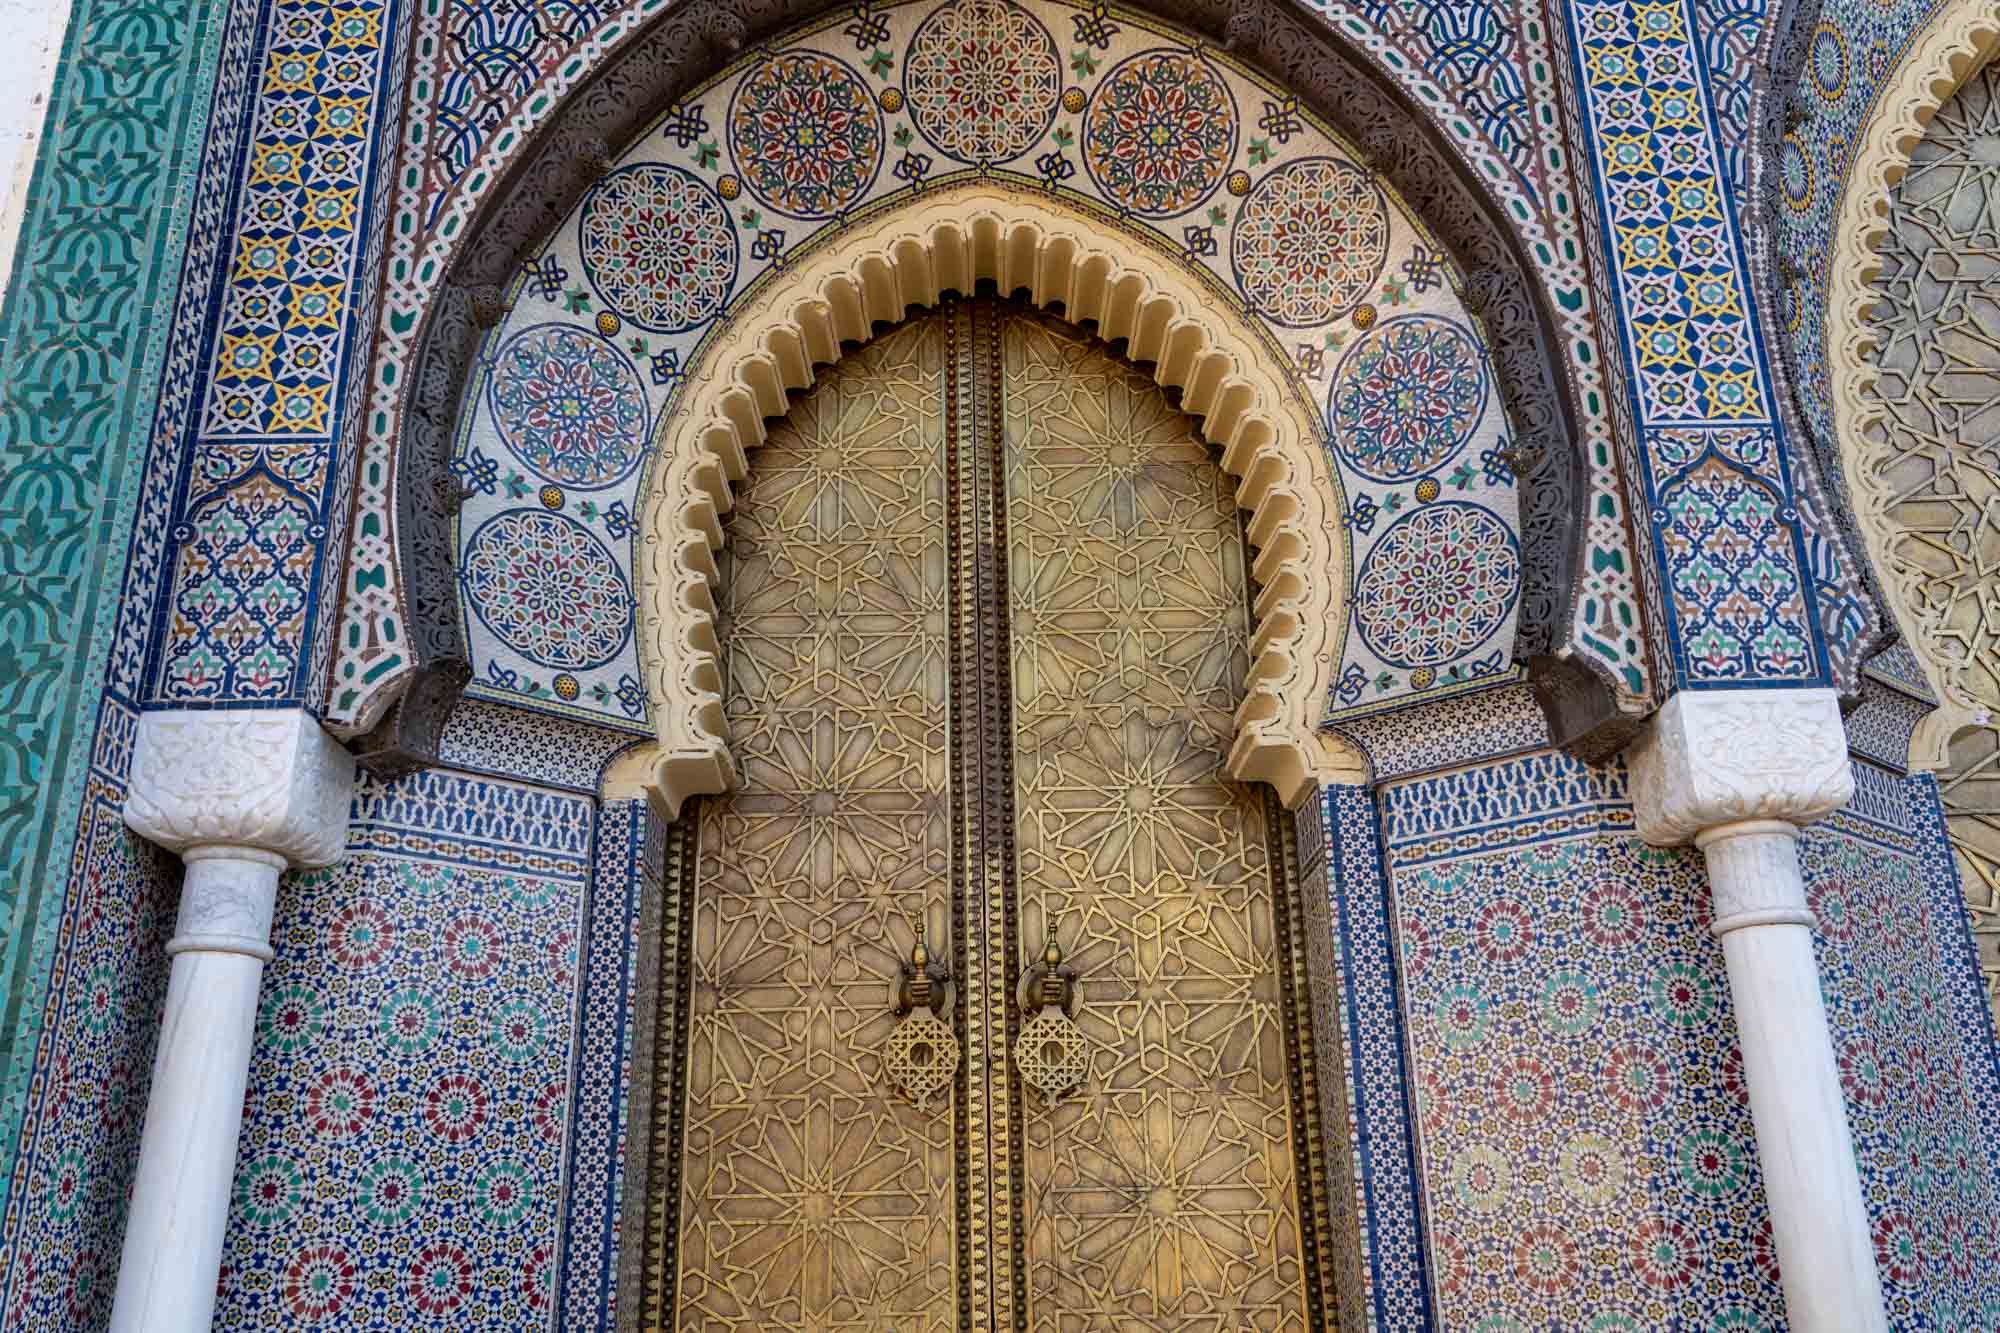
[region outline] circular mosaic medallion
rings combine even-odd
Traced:
[[[1237,281],[1253,308],[1283,326],[1306,327],[1320,324],[1348,310],[1368,294],[1386,261],[1391,227],[1383,193],[1368,173],[1348,163],[1330,159],[1308,159],[1282,166],[1259,182],[1238,215],[1230,246]]]
[[[884,137],[880,111],[860,75],[832,56],[794,50],[771,57],[741,80],[729,105],[728,127],[731,156],[744,182],[769,208],[802,219],[822,219],[841,213],[859,201],[873,183],[883,155]]]
[[[488,383],[488,395],[497,430],[510,449],[541,476],[567,484],[588,487],[606,485],[624,476],[639,461],[645,435],[646,401],[639,375],[625,355],[612,345],[581,330],[552,323],[526,330],[513,337],[497,355]]]
[[[1828,102],[1837,102],[1845,92],[1847,84],[1848,56],[1845,40],[1839,28],[1831,23],[1820,23],[1809,42],[1808,61],[1812,84],[1819,95]]]
[[[734,283],[738,259],[737,237],[727,212],[711,190],[694,174],[670,166],[643,164],[612,171],[590,188],[581,204],[579,230],[581,258],[590,281],[600,297],[628,322],[655,333],[680,332],[708,320],[722,308]]]
[[[1211,194],[1231,167],[1239,124],[1234,100],[1222,79],[1194,54],[1157,49],[1131,57],[1111,70],[1098,86],[1086,114],[1082,144],[1085,164],[1107,199],[1134,214],[1151,217],[1170,217],[1195,207]]]
[[[603,665],[621,650],[631,629],[632,602],[625,578],[609,550],[580,523],[561,515],[535,510],[504,513],[485,522],[468,542],[461,575],[468,603],[484,625],[506,646],[533,662],[550,668],[580,670]]]
[[[1781,192],[1789,207],[1798,212],[1803,212],[1811,208],[1813,192],[1813,175],[1812,166],[1801,141],[1795,132],[1788,132],[1781,137],[1779,152],[1779,181]]]
[[[1044,26],[1020,6],[1000,0],[962,0],[935,10],[915,29],[906,58],[904,80],[912,116],[922,133],[946,155],[979,164],[1005,161],[1026,152],[1047,132],[1062,95],[1062,66],[1055,44]]]
[[[1365,644],[1384,661],[1405,668],[1443,665],[1475,650],[1499,630],[1511,611],[1519,591],[1520,563],[1516,539],[1499,517],[1476,505],[1457,501],[1437,503],[1415,511],[1389,529],[1368,556],[1356,586],[1356,617]]]
[[[1452,457],[1468,441],[1483,415],[1488,389],[1483,357],[1473,338],[1461,327],[1435,316],[1415,315],[1384,321],[1343,360],[1331,388],[1330,418],[1342,457],[1361,473],[1380,481],[1398,481],[1428,473]]]

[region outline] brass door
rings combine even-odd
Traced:
[[[719,614],[738,789],[689,813],[670,837],[643,1294],[645,1327],[695,1330],[1306,1329],[1330,1326],[1326,1214],[1289,824],[1267,794],[1221,776],[1247,660],[1247,557],[1232,485],[1188,420],[1153,383],[1075,329],[998,303],[975,300],[911,322],[844,360],[774,428],[729,519]],[[911,1008],[912,954],[921,943],[950,976]],[[935,1060],[936,1093],[910,1085],[911,1041]],[[1028,974],[1054,944],[1068,989]]]

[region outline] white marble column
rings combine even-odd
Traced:
[[[1706,857],[1714,909],[1712,929],[1724,952],[1790,1326],[1797,1333],[1886,1333],[1886,1319],[1867,1218],[1812,946],[1812,924],[1797,848],[1800,829],[1846,804],[1854,788],[1836,695],[1830,690],[1728,690],[1679,693],[1669,700],[1629,759],[1639,832],[1654,845],[1696,844]]]
[[[112,1333],[208,1333],[213,1312],[263,965],[271,959],[270,930],[279,875],[285,868],[330,865],[342,854],[354,774],[353,759],[304,711],[191,711],[151,712],[140,719],[124,819],[135,832],[182,855],[186,869],[175,936],[167,946],[171,971],[111,1320]]]

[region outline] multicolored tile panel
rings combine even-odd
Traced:
[[[645,801],[605,801],[598,819],[586,926],[582,935],[562,1206],[563,1228],[555,1295],[554,1327],[565,1333],[618,1333],[624,1252],[642,1236],[645,1118],[634,1113],[650,1106],[652,1011],[644,991],[657,964],[667,828]]]
[[[1869,764],[1856,764],[1857,796],[1847,809],[1809,831],[1800,842],[1825,997],[1876,1244],[1877,1263],[1892,1328],[2000,1329],[2000,1228],[1999,1144],[1994,1141],[1994,1041],[1967,940],[1963,902],[1945,856],[1926,858],[1925,839],[1942,844],[1935,785],[1928,777],[1903,780]]]
[[[1388,787],[1381,799],[1408,1028],[1408,1054],[1437,1318],[1441,1328],[1645,1330],[1679,1327],[1773,1329],[1783,1314],[1722,958],[1708,934],[1709,897],[1699,852],[1651,850],[1635,837],[1621,770],[1590,770],[1559,754],[1547,753]]]
[[[1722,956],[1706,931],[1711,909],[1699,852],[1648,848],[1634,834],[1622,769],[1590,770],[1552,753],[1392,785],[1381,794],[1434,1301],[1443,1328],[1783,1328],[1783,1311]],[[1943,840],[1934,783],[1856,763],[1856,800],[1801,841],[1827,1006],[1893,1328],[1992,1328],[2000,1312],[1991,1217],[2000,1164],[1989,1135],[2000,1087],[1993,1035]]]
[[[98,1333],[108,1321],[124,1228],[127,1198],[136,1163],[166,987],[165,944],[173,926],[179,883],[179,863],[125,829],[120,813],[123,791],[93,775],[86,793],[82,825],[62,909],[66,932],[47,988],[52,1001],[35,1042],[23,1129],[8,1166],[6,1210],[0,1214],[0,1327],[43,1333]]]
[[[564,1201],[579,958],[595,816],[591,799],[430,771],[386,784],[366,782],[357,796],[348,857],[339,867],[286,878],[272,935],[278,956],[265,970],[216,1329],[430,1330],[546,1327],[553,1302]]]

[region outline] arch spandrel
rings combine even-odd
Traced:
[[[332,726],[348,736],[376,727],[381,763],[393,763],[427,724],[404,696],[413,668],[424,681],[459,671],[481,629],[458,621],[453,547],[457,489],[447,466],[456,407],[482,333],[503,315],[522,251],[607,168],[611,148],[742,45],[791,19],[793,10],[638,6],[589,39],[579,57],[551,74],[538,137],[531,119],[495,131],[485,154],[455,178],[450,198],[423,202],[424,222],[393,237],[387,320],[369,430],[396,435],[401,457],[373,462],[379,442],[368,440],[332,686]],[[1411,195],[1462,272],[1466,296],[1492,335],[1494,398],[1513,422],[1515,454],[1524,461],[1520,655],[1563,672],[1562,690],[1545,693],[1567,713],[1563,738],[1600,752],[1585,731],[1622,735],[1647,701],[1645,644],[1594,646],[1572,639],[1572,625],[1606,621],[1606,596],[1621,607],[1635,593],[1615,573],[1632,568],[1629,553],[1589,558],[1606,543],[1604,513],[1622,514],[1622,493],[1598,417],[1583,406],[1596,375],[1592,356],[1573,360],[1574,307],[1557,308],[1548,285],[1571,279],[1538,269],[1529,254],[1551,254],[1545,225],[1497,156],[1459,138],[1475,131],[1447,112],[1451,101],[1354,23],[1294,14],[1286,5],[1257,4],[1255,23],[1189,14],[1265,66],[1287,70],[1291,86],[1270,86],[1273,103],[1351,124],[1392,187]],[[1139,10],[1117,10],[1117,22],[1159,25]],[[438,686],[423,698],[447,702],[453,692]],[[374,500],[378,485],[393,496],[385,511]],[[1202,45],[1197,31],[1171,40]]]
[[[1317,730],[1345,623],[1346,565],[1341,492],[1312,414],[1300,401],[1288,374],[1241,319],[1230,316],[1188,273],[1080,212],[1004,190],[972,185],[938,192],[846,233],[747,302],[689,370],[689,387],[662,428],[644,492],[639,582],[641,650],[659,743],[652,788],[670,811],[689,795],[724,791],[732,778],[714,624],[715,557],[735,483],[752,468],[767,418],[782,414],[789,392],[810,388],[816,367],[910,312],[985,281],[1086,322],[1173,389],[1234,478],[1255,550],[1252,662],[1228,765],[1233,777],[1271,783],[1290,806],[1307,797],[1329,758]]]
[[[2000,1014],[2000,740],[2000,605],[1994,590],[2000,555],[1993,420],[2000,411],[2000,363],[1985,260],[2000,238],[2000,177],[1992,152],[2000,137],[2000,12],[1981,0],[1945,0],[1885,76],[1857,136],[1845,190],[1837,197],[1824,329],[1833,441],[1859,529],[1906,650],[1878,660],[1875,674],[1899,690],[1937,702],[1908,735],[1908,766],[1936,771],[1944,822],[1989,1003]]]
[[[597,178],[512,285],[470,376],[454,465],[468,485],[456,520],[461,599],[478,694],[521,695],[620,726],[637,719],[635,680],[645,679],[654,725],[683,727],[666,760],[708,791],[727,779],[705,590],[685,581],[720,541],[720,518],[764,426],[840,347],[950,290],[1026,291],[1122,342],[1197,409],[1242,482],[1265,595],[1236,771],[1270,773],[1294,797],[1318,765],[1311,694],[1329,715],[1508,678],[1523,586],[1513,435],[1495,387],[1494,354],[1449,258],[1405,203],[1347,145],[1250,73],[1183,32],[1123,13],[1101,18],[1054,5],[955,0],[871,10],[869,61],[853,61],[846,18],[792,31],[665,109]],[[627,522],[606,526],[619,504],[641,508],[625,479],[650,421],[656,458],[689,458],[699,498],[669,534],[647,513],[638,530],[666,541],[676,561],[691,628],[652,643],[646,671],[597,611],[618,600],[601,538],[624,541]],[[959,98],[963,52],[1004,33],[1008,96],[990,104]],[[532,399],[587,380],[597,399],[586,431],[535,423]],[[1307,684],[1290,663],[1302,636],[1323,637],[1332,669]],[[1324,500],[1284,486],[1272,440],[1292,449],[1291,474],[1319,478]],[[516,609],[546,602],[577,643],[553,641]],[[1302,559],[1294,525],[1311,508],[1331,545]],[[1066,64],[1051,30],[1082,23],[1084,56]],[[663,680],[707,701],[662,719]],[[1410,596],[1445,567],[1480,578]],[[806,307],[791,307],[806,272],[819,284]],[[1129,128],[1152,115],[1165,148]],[[738,362],[715,362],[717,346],[738,346]],[[536,592],[561,568],[562,595]],[[1348,634],[1350,585],[1362,595]],[[883,219],[922,218],[901,234]]]

